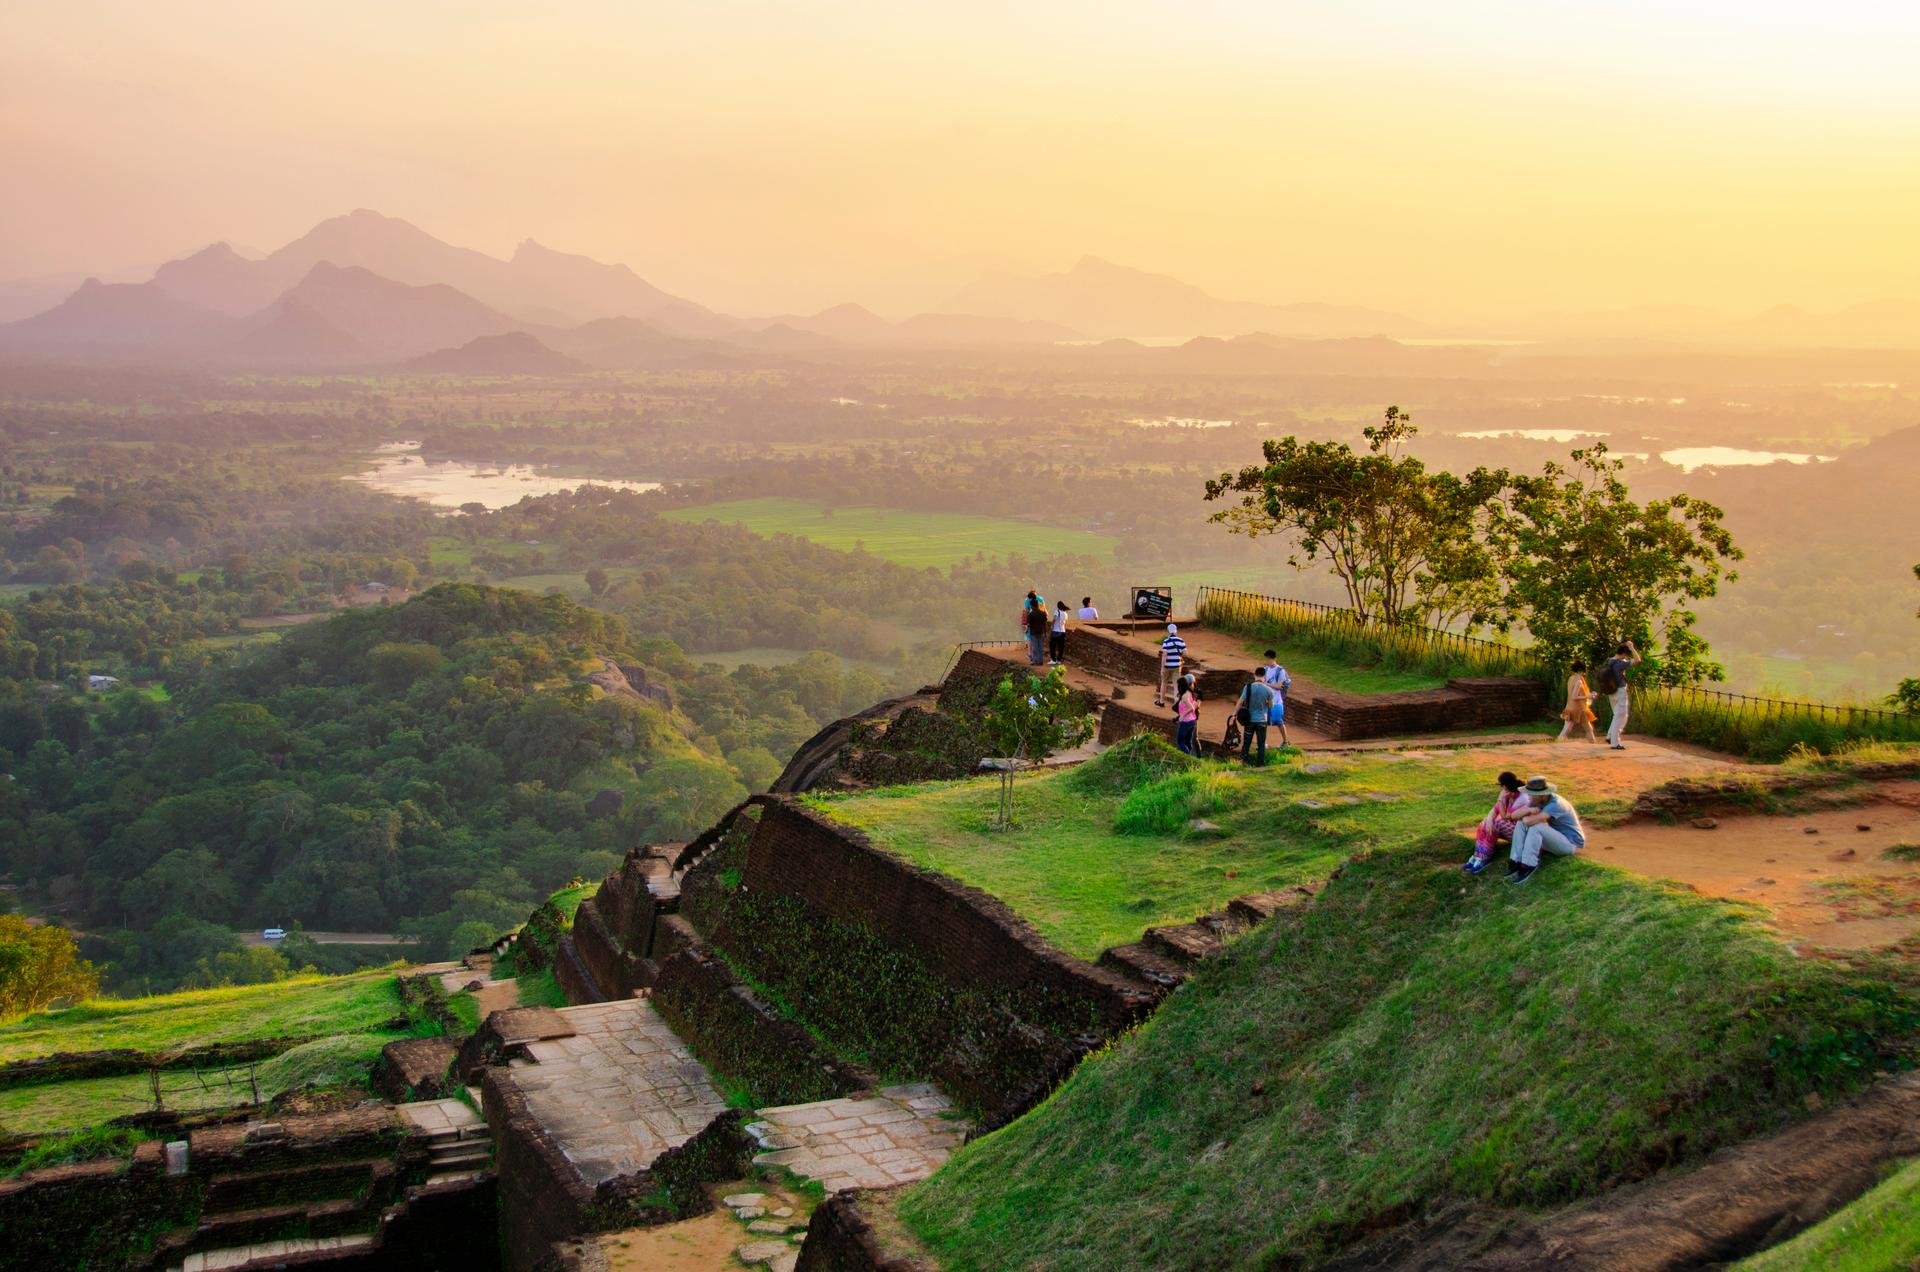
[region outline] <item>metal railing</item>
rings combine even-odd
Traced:
[[[1223,626],[1251,627],[1265,619],[1304,629],[1312,635],[1362,638],[1397,648],[1403,654],[1444,653],[1469,661],[1495,674],[1528,676],[1551,681],[1552,669],[1532,652],[1510,643],[1412,623],[1389,624],[1366,618],[1348,608],[1202,585],[1195,610],[1199,618]]]
[[[1028,641],[1019,637],[1013,639],[979,640],[954,644],[952,653],[939,678],[939,682],[944,682],[954,669],[961,658],[967,652],[975,649],[1026,646]]]

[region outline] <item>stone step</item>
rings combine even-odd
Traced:
[[[1188,965],[1156,952],[1141,942],[1107,949],[1100,957],[1099,964],[1146,983],[1162,991],[1169,991],[1185,981],[1191,972]]]
[[[1189,923],[1148,928],[1142,942],[1155,952],[1191,966],[1224,950],[1224,942],[1220,934],[1198,923]]]
[[[294,1238],[212,1250],[188,1256],[183,1263],[171,1265],[171,1272],[245,1272],[282,1266],[291,1255],[309,1256],[336,1253],[342,1256],[356,1255],[374,1245],[371,1235],[355,1234],[329,1237]],[[302,1265],[309,1265],[316,1260],[302,1257]]]
[[[491,1144],[486,1141],[465,1141],[432,1149],[429,1158],[429,1165],[433,1168],[457,1169],[490,1162],[492,1154]]]
[[[188,1244],[190,1250],[197,1252],[236,1248],[279,1239],[291,1228],[316,1236],[348,1235],[352,1229],[371,1225],[362,1199],[348,1198],[320,1202],[279,1205],[230,1212],[214,1216],[202,1216]]]

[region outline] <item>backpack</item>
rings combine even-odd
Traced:
[[[1619,673],[1617,661],[1611,659],[1597,671],[1593,684],[1595,689],[1599,694],[1611,696],[1624,686]]]

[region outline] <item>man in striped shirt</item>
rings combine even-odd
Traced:
[[[1164,705],[1168,684],[1178,680],[1184,661],[1186,642],[1179,636],[1177,625],[1169,622],[1166,637],[1160,644],[1160,677],[1155,702],[1156,706]]]

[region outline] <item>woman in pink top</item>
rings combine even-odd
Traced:
[[[1510,771],[1498,774],[1500,793],[1492,808],[1477,828],[1473,854],[1462,867],[1467,873],[1477,875],[1483,871],[1501,842],[1511,840],[1517,820],[1531,807],[1531,800],[1517,776]]]
[[[1192,755],[1199,755],[1197,741],[1198,699],[1194,689],[1194,682],[1192,676],[1182,676],[1178,683],[1179,694],[1175,705],[1176,721],[1176,745],[1178,749]]]

